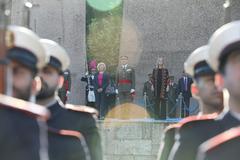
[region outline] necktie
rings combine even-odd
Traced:
[[[184,77],[185,90],[186,92],[188,90],[187,83],[187,77]]]

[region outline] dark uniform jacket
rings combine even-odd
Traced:
[[[40,158],[39,151],[40,147],[39,142],[39,130],[38,126],[37,121],[23,112],[10,109],[5,107],[1,105],[0,114],[0,142],[1,146],[0,147],[0,159],[3,160],[39,160]]]
[[[60,129],[77,131],[81,132],[86,141],[90,154],[92,160],[102,160],[102,153],[100,141],[100,135],[99,135],[95,120],[91,114],[91,113],[75,111],[69,110],[65,108],[64,107],[62,103],[58,100],[53,105],[49,107],[51,114],[51,119],[48,120],[48,126],[53,128]],[[56,145],[55,145],[55,147],[60,147]]]
[[[76,135],[65,133],[68,132],[75,132],[70,130],[65,130],[53,128],[50,127],[49,129],[48,136],[48,141],[49,159],[52,160],[90,160],[90,156],[88,151],[88,149],[86,153],[85,150],[84,150],[86,146],[82,145],[81,140],[78,136],[74,136]]]
[[[2,96],[1,94],[0,101],[0,159],[3,160],[40,160],[40,128],[39,124],[36,119],[38,115],[27,109],[29,104],[25,103],[25,101],[15,99],[11,99],[3,100]],[[11,102],[8,104],[6,104],[6,101]],[[14,104],[15,102],[15,106],[12,105],[10,103]],[[34,108],[39,106],[33,106]]]
[[[183,159],[186,160],[191,159],[195,159],[197,155],[198,148],[200,144],[222,132],[234,127],[238,126],[240,121],[233,116],[230,112],[226,112],[228,113],[222,113],[217,119],[211,120],[211,119],[200,121],[194,121],[187,123],[180,128],[179,131],[179,138],[177,142],[175,142],[176,146],[178,146],[176,150],[176,148],[171,151],[171,154],[174,153],[174,160],[179,160]]]
[[[130,66],[128,64],[126,68],[124,68],[121,66],[118,68],[116,78],[116,82],[119,93],[122,92],[129,92],[129,94],[131,89],[135,89],[135,72],[133,68]]]
[[[219,122],[217,123],[218,129],[218,135],[209,140],[200,146],[200,152],[203,145],[204,147],[204,144],[207,149],[205,151],[204,155],[205,154],[204,158],[201,154],[198,155],[198,159],[201,160],[205,160],[209,159],[214,160],[226,160],[224,159],[230,160],[234,160],[239,158],[240,154],[239,149],[240,145],[240,137],[239,139],[240,133],[240,129],[238,128],[233,129],[235,128],[233,127],[239,127],[240,125],[240,120],[233,116],[233,114],[229,111],[230,112],[224,113],[215,121]],[[217,145],[212,145],[215,143]]]
[[[160,147],[159,154],[159,159],[157,160],[168,160],[169,155],[172,148],[174,144],[175,140],[175,136],[176,130],[182,125],[178,124],[173,124],[166,128],[165,132],[164,130],[164,134],[161,144],[162,142],[162,146]]]
[[[240,154],[239,150],[240,146],[240,126],[233,128],[226,131],[214,137],[203,143],[200,147],[200,151],[197,159],[200,160],[234,160],[239,159]]]
[[[219,130],[218,128],[218,133],[220,133],[229,129],[233,127],[235,127],[239,125],[240,125],[240,120],[239,120],[233,116],[233,114],[229,111],[230,112],[223,113],[220,115],[216,121],[218,122]]]
[[[193,116],[183,119],[185,120],[179,128],[176,134],[175,138],[175,142],[170,153],[169,157],[173,159],[174,160],[194,160],[196,157],[199,145],[208,139],[212,137],[217,134],[218,130],[215,119],[217,115],[215,114],[209,114],[211,115]]]

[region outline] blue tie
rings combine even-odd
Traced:
[[[184,77],[184,81],[185,91],[189,90],[188,89],[187,84],[187,77]]]

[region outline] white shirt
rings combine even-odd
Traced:
[[[122,68],[125,69],[127,68],[127,63],[126,65],[122,65]]]

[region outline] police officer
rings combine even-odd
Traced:
[[[47,118],[49,112],[43,107],[26,101],[34,101],[34,98],[38,90],[39,82],[36,78],[36,75],[39,69],[45,65],[47,57],[37,35],[30,30],[26,28],[18,26],[10,26],[7,28],[8,46],[6,56],[7,67],[10,72],[6,75],[11,77],[7,83],[8,89],[8,94],[16,98],[13,98],[8,96],[0,95],[0,160],[31,160],[48,159],[46,144],[39,142],[45,142],[44,134],[45,130],[41,127],[43,123],[37,120],[37,118]],[[41,140],[38,138],[41,137]]]
[[[175,141],[169,156],[169,159],[179,160],[194,159],[196,155],[198,146],[205,140],[214,135],[215,132],[212,133],[211,129],[215,129],[212,127],[215,123],[214,119],[223,109],[223,94],[217,90],[217,88],[214,83],[214,79],[215,73],[207,63],[206,60],[208,56],[208,46],[202,46],[194,51],[187,59],[184,64],[185,71],[194,78],[194,83],[192,86],[192,93],[198,100],[200,108],[200,112],[197,116],[193,116],[183,119],[180,123],[180,125],[177,130]]]
[[[212,36],[209,41],[209,56],[208,61],[214,70],[219,72],[216,78],[216,82],[220,88],[227,88],[230,95],[229,104],[229,110],[218,119],[219,134],[220,133],[227,130],[233,127],[239,126],[240,122],[240,86],[239,82],[240,78],[240,36],[239,31],[240,25],[240,21],[236,21],[227,24],[223,26],[216,30]],[[235,154],[228,154],[224,156],[224,153],[220,154],[222,157],[216,156],[220,159],[228,157],[227,159],[236,159],[237,154],[239,156],[238,148],[235,148],[235,145],[232,145],[231,150],[232,148]],[[225,139],[231,139],[230,137],[226,136]],[[223,147],[223,150],[229,148]],[[225,152],[228,153],[230,152]]]
[[[133,102],[134,97],[135,93],[135,70],[129,65],[128,64],[128,57],[126,56],[121,56],[120,58],[120,62],[121,64],[118,69],[117,71],[116,78],[117,89],[116,92],[118,94],[119,98],[120,104],[126,103],[130,103]]]
[[[90,150],[90,155],[92,160],[102,160],[102,154],[100,142],[100,138],[97,127],[96,128],[96,123],[90,112],[86,108],[82,110],[67,109],[59,99],[56,95],[59,86],[60,88],[63,82],[63,78],[62,74],[65,69],[69,66],[70,60],[68,55],[64,48],[55,42],[47,39],[41,39],[40,43],[41,42],[45,49],[45,51],[50,57],[49,63],[44,67],[40,73],[40,77],[41,76],[45,85],[45,89],[41,91],[37,98],[37,103],[42,104],[47,106],[53,116],[47,122],[49,127],[54,129],[65,130],[77,131],[81,133],[85,139],[89,150]],[[64,159],[64,157],[70,159],[81,159],[82,155],[77,152],[77,148],[71,151],[72,147],[71,144],[61,146],[50,142],[50,147],[53,149],[48,153],[55,159]],[[68,150],[70,158],[65,155],[63,150]],[[85,151],[85,155],[87,154]],[[75,155],[75,157],[72,156]]]

